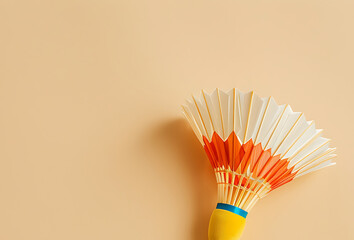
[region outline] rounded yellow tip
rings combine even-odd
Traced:
[[[238,240],[240,239],[244,229],[246,220],[245,218],[239,215],[226,210],[220,209],[215,209],[212,214],[209,225],[208,238],[210,240]]]

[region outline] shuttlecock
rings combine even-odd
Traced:
[[[304,114],[299,112],[293,112],[289,105],[278,105],[272,97],[262,98],[252,92],[243,93],[236,89],[232,89],[226,92],[216,89],[210,94],[202,91],[200,98],[192,97],[183,108],[184,113],[199,140],[202,144],[215,172],[218,188],[218,204],[210,219],[208,235],[210,240],[236,240],[240,238],[244,228],[246,216],[259,199],[264,197],[277,188],[299,177],[309,173],[336,164],[331,161],[337,155],[333,154],[335,148],[329,148],[329,139],[321,136],[322,130],[316,129],[314,122],[306,120]]]

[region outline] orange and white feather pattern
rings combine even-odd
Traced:
[[[235,206],[249,212],[258,200],[264,197],[270,192],[294,179],[309,173],[336,164],[331,160],[337,155],[333,154],[335,149],[329,147],[329,139],[322,137],[322,130],[316,129],[314,121],[307,121],[303,113],[293,111],[289,105],[278,105],[272,97],[261,98],[253,92],[244,93],[236,89],[225,91],[217,89],[209,94],[203,91],[198,98],[192,97],[183,108],[184,113],[199,140],[202,144],[215,172],[218,185],[218,202]]]

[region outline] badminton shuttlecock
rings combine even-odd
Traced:
[[[215,172],[218,188],[218,204],[211,217],[209,225],[209,240],[235,240],[239,239],[243,231],[247,214],[258,201],[277,188],[299,177],[309,173],[336,164],[331,161],[335,157],[334,148],[329,148],[329,139],[321,136],[322,130],[316,129],[314,122],[306,120],[304,114],[299,112],[293,112],[289,105],[278,105],[272,97],[262,98],[252,92],[243,93],[236,89],[225,92],[217,89],[210,94],[202,91],[200,98],[192,97],[183,108],[184,113],[199,140],[202,144]]]

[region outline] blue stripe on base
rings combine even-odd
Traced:
[[[238,215],[244,218],[246,218],[248,214],[248,212],[242,209],[232,205],[222,203],[218,203],[216,209],[220,209],[229,211]]]

